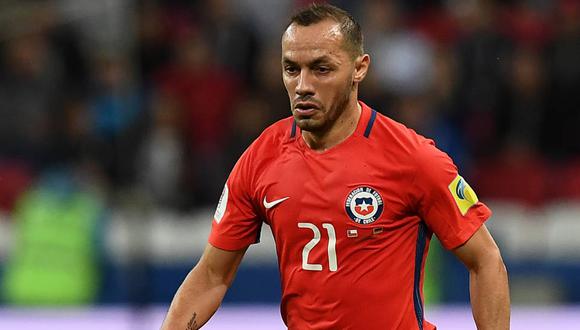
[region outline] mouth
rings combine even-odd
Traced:
[[[308,102],[299,102],[295,104],[294,108],[296,113],[304,116],[312,114],[315,111],[319,109],[318,105],[316,103]]]

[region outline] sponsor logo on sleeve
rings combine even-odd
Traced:
[[[226,211],[228,200],[229,191],[228,189],[227,182],[224,186],[223,190],[218,203],[216,210],[214,214],[214,218],[217,223],[219,223],[222,219]]]
[[[478,198],[474,191],[464,179],[460,175],[456,175],[458,176],[452,181],[448,187],[452,195],[454,200],[462,215],[466,214],[469,208],[476,204],[478,202]]]

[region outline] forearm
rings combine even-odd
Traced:
[[[209,320],[219,306],[224,296],[227,289],[227,284],[218,282],[214,283],[210,282],[210,277],[198,268],[194,268],[187,276],[175,295],[170,307],[166,318],[162,326],[162,330],[191,330],[198,329]]]
[[[507,272],[501,258],[492,261],[486,265],[470,271],[470,292],[473,315],[478,329],[483,330],[491,329],[496,330],[500,330],[509,329],[510,309],[510,302]]]

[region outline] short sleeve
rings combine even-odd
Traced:
[[[225,184],[215,212],[209,237],[209,243],[216,247],[226,250],[238,250],[246,247],[259,241],[261,222],[260,218],[255,211],[251,197],[252,196],[251,179],[251,152],[249,148],[240,158],[234,167]]]
[[[418,192],[416,204],[420,216],[439,239],[444,247],[448,249],[453,249],[465,243],[481,226],[491,215],[491,210],[484,204],[479,201],[477,195],[464,178],[460,176],[456,167],[448,155],[436,148],[430,140],[421,144],[416,154],[417,168],[414,184],[414,189]]]

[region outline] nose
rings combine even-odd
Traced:
[[[296,88],[296,94],[300,96],[312,95],[314,94],[314,90],[312,82],[312,78],[308,70],[302,70],[299,75],[298,78],[298,82]]]

